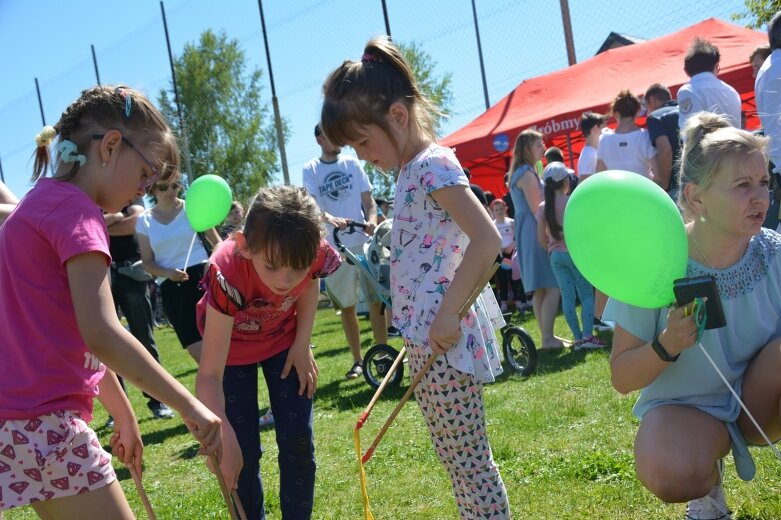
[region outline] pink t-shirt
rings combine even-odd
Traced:
[[[234,238],[227,238],[210,257],[210,265],[201,283],[206,292],[197,305],[197,319],[199,330],[203,335],[207,304],[222,314],[234,317],[233,329],[226,365],[245,365],[265,360],[291,347],[296,335],[296,301],[312,279],[325,277],[333,273],[341,263],[339,253],[323,239],[314,262],[310,268],[309,275],[286,295],[279,295],[270,290],[259,278],[251,261],[240,256]]]
[[[0,332],[0,419],[25,419],[60,410],[76,411],[88,423],[92,417],[93,399],[98,393],[98,385],[106,368],[88,349],[78,329],[67,276],[66,262],[77,255],[89,252],[99,252],[105,255],[107,269],[110,261],[108,232],[100,208],[80,189],[73,184],[51,179],[40,179],[0,229]]]

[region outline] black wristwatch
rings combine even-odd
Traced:
[[[678,360],[680,353],[674,356],[670,356],[670,355],[664,347],[659,341],[660,333],[655,336],[651,343],[652,348],[657,355],[662,361],[669,362],[674,362]]]

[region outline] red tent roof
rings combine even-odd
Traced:
[[[579,124],[581,114],[589,110],[605,114],[619,90],[628,89],[640,96],[652,83],[666,84],[675,97],[678,89],[689,80],[683,69],[684,56],[693,39],[703,37],[716,45],[721,53],[719,77],[731,85],[741,94],[748,128],[758,127],[754,101],[753,86],[749,56],[756,47],[767,42],[767,35],[715,19],[709,19],[690,27],[656,39],[610,50],[568,68],[524,81],[509,94],[469,124],[441,140],[442,145],[453,147],[462,165],[470,169],[473,182],[497,194],[507,192],[502,179],[508,167],[515,139],[522,130],[534,128],[543,133],[546,146],[560,146],[567,160],[573,166],[583,145]]]

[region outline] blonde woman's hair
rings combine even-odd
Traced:
[[[542,139],[543,135],[537,131],[532,129],[528,129],[523,131],[517,136],[514,147],[509,172],[511,178],[513,172],[523,164],[534,165],[535,161],[533,154],[533,147],[535,142]]]
[[[767,164],[767,159],[764,155],[768,139],[731,126],[725,117],[707,112],[700,112],[689,119],[684,129],[686,139],[681,156],[678,174],[680,190],[678,204],[684,211],[684,215],[687,220],[692,220],[695,216],[686,197],[684,189],[687,184],[694,184],[701,190],[706,189],[718,171],[727,168],[740,168],[747,157],[759,153]]]

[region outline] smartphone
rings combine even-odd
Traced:
[[[694,277],[675,280],[673,289],[677,305],[681,306],[689,304],[696,298],[707,298],[705,303],[706,319],[705,330],[720,328],[726,325],[726,321],[724,315],[720,297],[716,283],[715,278],[709,275]]]

